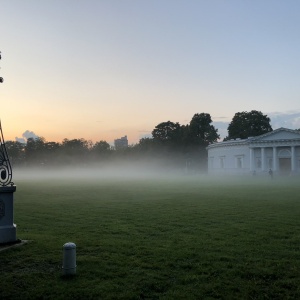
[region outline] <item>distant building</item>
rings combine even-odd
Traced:
[[[118,139],[115,139],[114,141],[114,145],[116,150],[124,148],[127,148],[128,146],[128,141],[127,136],[125,136]]]
[[[211,174],[237,174],[248,173],[257,174],[261,173],[266,174],[271,170],[272,173],[289,174],[293,174],[300,173],[300,131],[283,128],[278,129],[256,137],[250,137],[247,139],[238,139],[219,142],[212,144],[207,147],[208,153],[208,172]]]

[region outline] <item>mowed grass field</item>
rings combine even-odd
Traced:
[[[198,176],[182,177],[141,178],[89,179],[78,178],[66,180],[53,179],[18,180],[15,196],[15,220],[18,238],[31,241],[23,246],[0,252],[0,299],[300,299],[300,189],[299,178],[277,178],[272,181],[266,178],[212,179]],[[70,240],[77,245],[77,274],[72,278],[62,278],[62,245]]]

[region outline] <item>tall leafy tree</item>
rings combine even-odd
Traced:
[[[17,141],[6,141],[5,143],[6,147],[9,157],[10,161],[13,166],[22,164],[24,161],[25,157],[25,153],[24,148],[25,150],[25,144],[21,143]]]
[[[176,141],[180,139],[180,125],[178,122],[176,123],[169,121],[165,122],[163,122],[157,125],[153,131],[152,132],[153,139],[156,141]]]
[[[212,124],[211,125],[212,121],[210,114],[206,113],[200,113],[195,114],[190,122],[189,127],[189,132],[190,138],[192,143],[196,145],[200,145],[205,147],[212,143],[217,141],[219,137],[218,131]]]
[[[43,162],[49,166],[53,166],[57,164],[57,163],[61,163],[60,158],[60,150],[61,146],[59,143],[55,142],[45,142],[44,144],[45,162]]]
[[[58,151],[60,147],[60,144],[56,142],[46,142],[44,146],[47,153],[48,154],[54,153]]]
[[[143,152],[143,151],[145,152],[150,151],[154,149],[154,145],[153,138],[150,138],[147,137],[140,139],[138,144],[136,146],[139,150],[139,151]]]
[[[193,169],[195,170],[200,169],[204,170],[207,166],[207,152],[206,147],[210,144],[217,141],[219,137],[218,130],[211,124],[212,120],[210,114],[206,113],[196,113],[192,118],[189,124],[182,128],[183,130],[183,138],[185,146],[186,160],[186,166],[189,165],[189,169]]]
[[[82,138],[69,140],[70,139],[65,138],[62,142],[61,149],[60,148],[63,158],[64,156],[64,163],[69,164],[78,164],[76,165],[84,164],[86,163],[91,146],[91,142]]]
[[[90,142],[82,138],[78,139],[74,139],[70,140],[65,138],[62,142],[62,146],[68,155],[82,155],[88,152],[90,144],[88,143]]]
[[[109,143],[103,140],[101,140],[92,145],[92,146],[90,149],[89,158],[90,162],[94,163],[93,164],[97,162],[103,162],[108,160],[113,152]]]
[[[26,162],[30,164],[43,164],[44,162],[45,156],[44,158],[45,150],[45,139],[42,137],[39,137],[35,138],[28,138],[27,141],[25,148],[25,154]]]
[[[97,142],[93,145],[92,150],[93,151],[99,154],[107,153],[111,151],[111,148],[108,142],[102,140],[98,142]]]
[[[273,130],[270,124],[270,118],[266,115],[265,115],[260,111],[253,110],[249,112],[244,111],[236,113],[233,118],[228,127],[228,136],[224,140],[234,139],[239,138],[243,139],[254,136],[258,136],[264,134]]]

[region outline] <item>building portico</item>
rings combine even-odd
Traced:
[[[259,147],[250,147],[250,171],[267,171],[271,169],[275,172],[280,170],[279,166],[285,165],[287,169],[290,164],[290,171],[295,172],[297,169],[297,159],[296,152],[300,146],[275,146],[271,147],[265,146]],[[254,153],[258,153],[255,157]]]
[[[254,173],[267,173],[270,169],[275,173],[284,175],[300,173],[300,131],[281,128],[263,135],[246,139],[238,139],[215,143],[207,147],[208,153],[208,169],[209,173]],[[222,157],[222,165],[218,163]]]

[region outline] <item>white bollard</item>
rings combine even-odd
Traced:
[[[75,275],[76,273],[76,244],[71,242],[70,242],[63,244],[63,264],[62,268],[63,272],[63,275]]]

